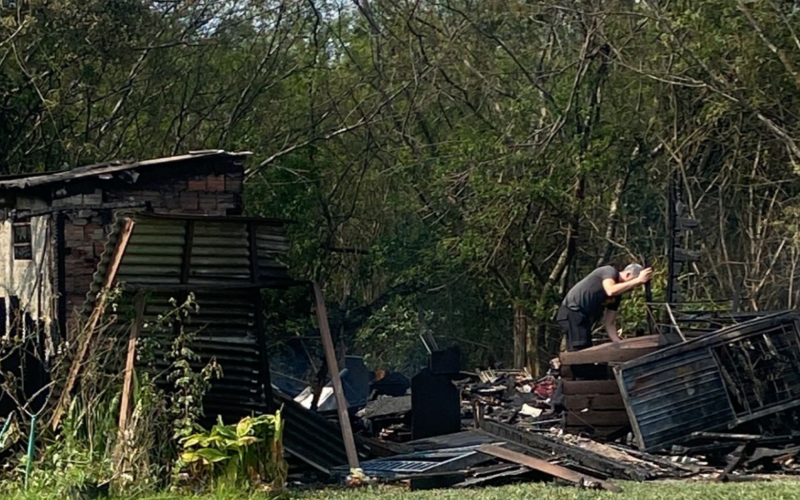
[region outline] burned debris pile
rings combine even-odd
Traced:
[[[433,360],[420,376],[430,388],[438,375],[458,390],[459,429],[448,423],[456,407],[445,392],[441,397],[414,397],[414,380],[410,394],[371,400],[356,416],[362,423],[359,441],[386,444],[379,457],[360,462],[362,478],[387,482],[406,481],[413,488],[453,487],[459,488],[513,481],[546,480],[614,491],[613,480],[643,481],[694,477],[722,481],[766,480],[777,475],[799,474],[800,433],[790,431],[798,427],[796,408],[800,407],[800,318],[793,312],[756,317],[672,346],[660,346],[660,336],[640,337],[572,353],[562,353],[543,377],[535,378],[526,370],[483,370],[464,372],[437,367]],[[353,471],[341,466],[333,471],[340,477],[354,478]],[[428,420],[439,419],[438,433],[431,431]]]

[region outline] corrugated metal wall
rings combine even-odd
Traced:
[[[273,392],[269,382],[268,365],[263,338],[260,334],[260,287],[293,283],[279,257],[290,249],[283,222],[237,218],[172,217],[137,214],[128,216],[135,224],[117,274],[117,281],[128,290],[144,291],[146,300],[142,338],[158,341],[152,367],[161,370],[169,368],[169,361],[164,357],[176,335],[168,328],[156,328],[160,317],[175,308],[170,299],[181,300],[191,289],[200,308],[183,328],[197,334],[191,348],[201,357],[198,368],[213,358],[222,366],[223,378],[214,381],[204,401],[207,419],[215,419],[218,414],[228,421],[284,405],[287,422],[285,444],[287,451],[319,471],[326,471],[347,461],[340,430],[321,416],[306,410],[286,396]],[[125,217],[119,217],[105,250],[83,312],[91,312],[109,267]]]
[[[222,293],[197,293],[195,298],[200,310],[190,316],[190,323],[183,327],[197,336],[190,347],[202,360],[195,367],[205,366],[212,358],[222,367],[223,377],[214,381],[204,401],[204,407],[209,420],[214,420],[219,413],[227,421],[234,421],[253,412],[265,412],[269,407],[264,385],[269,380],[263,376],[263,360],[255,326],[256,311],[252,295],[255,291],[228,290]],[[166,356],[175,337],[171,329],[157,329],[158,316],[167,313],[174,308],[169,301],[173,294],[165,293],[154,293],[147,296],[142,335],[158,341],[158,346],[154,350],[155,368],[162,370],[169,368],[169,362]]]
[[[165,369],[170,365],[165,357],[174,338],[174,332],[157,328],[159,317],[174,309],[171,299],[182,302],[189,290],[193,291],[199,309],[184,328],[197,336],[191,347],[201,358],[200,367],[214,358],[222,368],[223,377],[213,383],[204,404],[208,416],[222,415],[226,420],[234,420],[254,412],[263,412],[270,408],[268,366],[263,340],[259,334],[259,284],[267,280],[291,282],[286,267],[277,260],[289,247],[283,222],[237,218],[213,218],[130,214],[135,224],[117,273],[117,282],[127,288],[148,289],[142,337],[150,336],[158,350],[155,355],[157,369]],[[110,237],[83,312],[90,311],[104,280],[125,217],[120,216]]]
[[[787,311],[742,323],[659,351],[616,367],[615,372],[639,446],[647,451],[685,440],[694,432],[730,427],[800,405],[800,316],[795,311]]]
[[[636,432],[640,447],[648,450],[669,444],[695,431],[705,430],[730,422],[735,416],[729,404],[725,386],[710,349],[691,351],[681,356],[672,357],[655,364],[647,364],[620,371],[617,375],[625,392],[624,396],[628,403],[629,416]]]

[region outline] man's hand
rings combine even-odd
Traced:
[[[646,268],[641,271],[639,275],[636,279],[638,284],[643,284],[649,281],[651,277],[652,272],[652,268]]]

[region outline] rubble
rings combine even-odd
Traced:
[[[760,363],[769,361],[781,365],[774,370],[792,368],[795,362],[775,351],[776,344],[790,350],[800,345],[800,331],[795,313],[784,313],[751,320],[673,347],[659,348],[659,336],[640,337],[575,353],[563,353],[544,377],[535,378],[526,370],[483,370],[451,376],[461,395],[461,411],[465,432],[417,441],[406,441],[400,454],[362,463],[364,473],[388,481],[407,481],[413,489],[439,487],[462,488],[508,481],[540,480],[546,477],[582,487],[601,487],[615,492],[619,489],[608,480],[709,479],[723,482],[764,480],[775,474],[799,475],[800,434],[770,435],[768,422],[756,417],[781,416],[784,420],[772,423],[772,428],[789,428],[796,423],[792,411],[800,402],[794,395],[793,377],[785,382]],[[704,422],[705,413],[685,413],[694,426],[683,425],[680,437],[665,442],[671,446],[648,446],[641,436],[645,414],[632,407],[631,392],[623,375],[636,366],[647,366],[674,353],[690,352],[692,343],[722,347],[740,355],[722,358],[734,371],[737,366],[751,367],[750,380],[739,371],[723,379],[734,392],[733,380],[738,382],[739,392],[730,394],[730,400],[743,402],[734,410],[747,417],[737,425],[735,418],[727,428]],[[373,422],[390,415],[396,422],[380,430],[383,437],[409,436],[408,417],[420,409],[409,404],[410,396],[371,401],[359,416]],[[658,403],[666,416],[676,408]],[[760,386],[755,375],[768,373]],[[702,386],[698,386],[696,396],[705,398]],[[745,353],[758,356],[742,362]],[[748,334],[759,341],[744,342]],[[662,383],[669,385],[669,376]]]

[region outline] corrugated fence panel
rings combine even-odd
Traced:
[[[723,426],[735,417],[729,403],[724,382],[711,352],[707,349],[700,349],[639,366],[620,370],[618,376],[627,395],[629,415],[637,429],[641,447],[648,450],[674,443],[692,432]]]
[[[287,421],[285,440],[286,450],[319,470],[326,471],[347,461],[340,430],[321,416],[303,408],[289,398],[266,387],[265,367],[257,336],[256,281],[290,280],[286,267],[278,261],[290,248],[282,222],[232,218],[168,217],[132,213],[135,225],[118,272],[118,283],[145,288],[153,286],[147,297],[142,339],[151,338],[156,346],[152,362],[155,369],[164,370],[171,366],[167,356],[176,334],[169,328],[155,328],[160,316],[174,309],[171,298],[179,299],[185,292],[157,290],[158,285],[196,285],[195,298],[199,308],[185,328],[196,334],[191,348],[201,359],[193,365],[198,369],[205,366],[213,357],[222,368],[223,378],[214,380],[203,402],[207,419],[212,420],[221,414],[226,421],[235,421],[243,416],[265,412],[270,394],[274,405],[284,405]],[[109,238],[84,308],[84,313],[91,311],[109,266],[123,221],[121,216]],[[254,247],[257,253],[258,278],[252,276],[251,252]],[[188,276],[182,259],[188,246],[190,253]],[[212,287],[217,284],[226,286],[217,290]],[[188,279],[182,284],[182,276]]]
[[[190,322],[183,327],[196,336],[190,347],[202,360],[194,365],[198,369],[215,359],[222,369],[223,377],[214,381],[204,401],[204,407],[209,418],[214,419],[221,414],[226,421],[234,421],[253,412],[262,412],[267,409],[264,380],[261,374],[263,365],[255,330],[255,309],[251,291],[229,290],[223,293],[197,293],[195,299],[199,307],[198,311],[190,316]],[[151,326],[143,331],[143,336],[152,335],[158,339],[161,348],[155,354],[156,368],[163,370],[169,367],[168,353],[174,336],[171,330],[157,332],[155,328],[159,317],[175,308],[170,302],[171,294],[156,293],[148,297],[145,314],[145,323]]]
[[[259,273],[262,278],[272,278],[281,276],[283,265],[279,261],[280,257],[289,251],[289,242],[286,236],[286,232],[284,227],[265,225],[261,225],[256,228],[256,246],[258,255]]]
[[[137,222],[135,226],[119,269],[117,278],[119,282],[154,285],[176,284],[180,283],[181,266],[186,234],[186,225],[177,221],[154,219],[147,219],[146,223]]]
[[[232,224],[224,222],[215,222],[195,221],[194,224],[188,284],[210,284],[222,282],[251,282],[250,257],[248,231],[247,226],[243,224]]]

